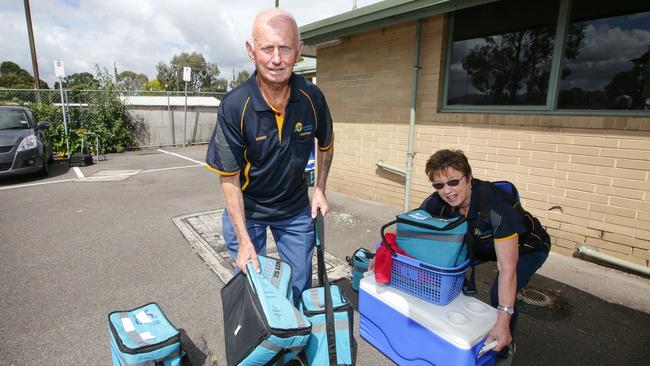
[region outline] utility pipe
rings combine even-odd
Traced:
[[[410,115],[409,124],[408,143],[405,186],[404,201],[404,212],[409,211],[410,190],[412,175],[414,155],[414,141],[415,127],[416,109],[417,97],[418,77],[420,66],[421,25],[422,20],[418,18],[416,25],[415,52],[414,58],[412,90]]]
[[[628,262],[624,260],[602,253],[587,246],[577,246],[577,251],[587,256],[595,258],[618,266],[634,271],[650,276],[650,268]]]
[[[378,160],[376,164],[379,167],[390,172],[401,176],[404,177],[406,176],[406,172],[401,169],[385,163],[383,160]]]

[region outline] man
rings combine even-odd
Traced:
[[[318,88],[293,72],[293,66],[298,61],[303,47],[295,20],[290,13],[277,9],[260,12],[254,21],[251,39],[246,45],[249,56],[256,66],[256,72],[242,85],[229,93],[220,104],[217,123],[207,153],[208,168],[220,174],[226,206],[223,216],[223,233],[229,253],[238,268],[244,271],[247,263],[252,262],[255,270],[260,271],[256,253],[264,254],[266,250],[266,228],[270,227],[282,260],[288,262],[292,268],[292,285],[294,300],[298,301],[301,291],[311,286],[311,270],[314,234],[312,220],[319,209],[324,215],[330,210],[325,193],[326,182],[333,156],[333,138],[331,117],[325,98]],[[314,144],[314,137],[318,142],[318,174],[310,207],[304,171]]]

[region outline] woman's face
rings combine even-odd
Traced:
[[[451,206],[460,209],[468,209],[469,207],[471,196],[471,176],[467,177],[462,174],[461,172],[451,167],[448,167],[443,171],[435,173],[434,176],[433,185],[441,198]]]

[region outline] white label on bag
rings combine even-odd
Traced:
[[[152,321],[148,315],[143,311],[139,311],[141,312],[136,313],[136,317],[138,321],[139,321],[143,324],[147,324],[152,322]]]
[[[416,212],[409,214],[410,217],[417,220],[424,220],[428,219],[428,217],[419,212]]]
[[[132,322],[130,318],[126,317],[128,318],[121,318],[122,324],[124,328],[125,331],[128,332],[134,331],[135,329]]]
[[[157,338],[149,332],[147,331],[146,331],[139,334],[142,339],[146,341],[149,340]]]

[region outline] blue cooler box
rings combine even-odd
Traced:
[[[462,294],[445,306],[435,305],[386,285],[378,284],[373,275],[361,279],[359,297],[360,335],[371,344],[399,365],[425,365],[482,366],[495,365],[495,351],[480,352],[486,338],[497,319],[496,309],[474,298]]]

